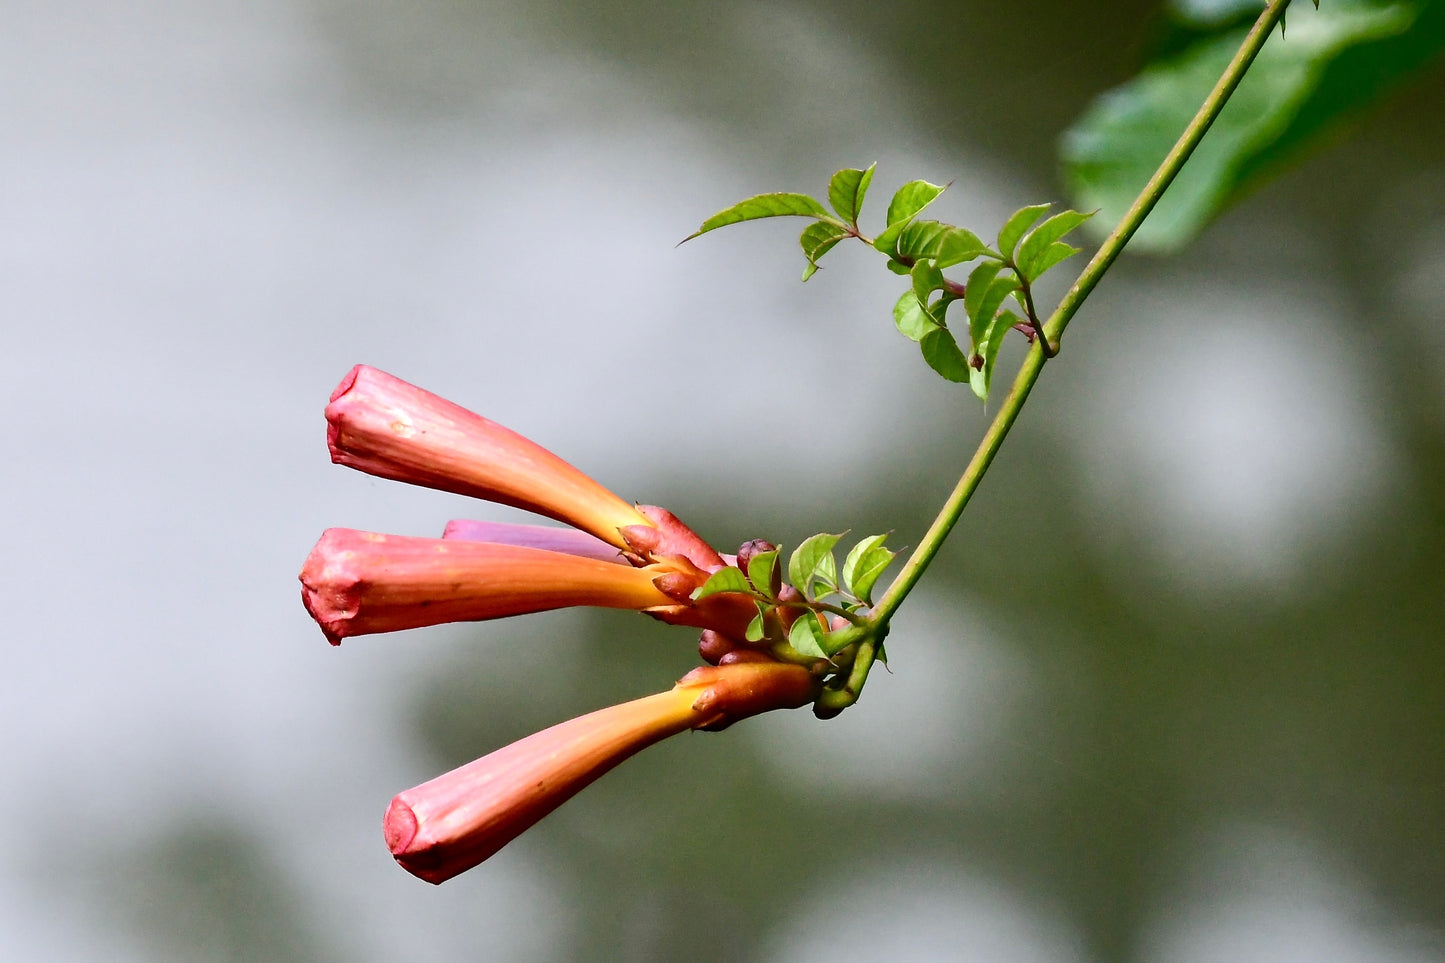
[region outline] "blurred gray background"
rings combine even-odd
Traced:
[[[939,564],[894,624],[891,673],[878,672],[859,706],[826,725],[801,712],[669,741],[614,772],[483,867],[436,889],[393,866],[378,825],[391,794],[548,724],[665,686],[695,662],[693,634],[626,613],[571,612],[326,643],[298,603],[298,565],[325,526],[434,535],[449,517],[513,518],[505,511],[331,467],[320,411],[352,363],[376,364],[550,446],[625,497],[669,506],[725,550],[757,535],[792,545],[816,530],[888,531],[914,545],[985,424],[968,390],[941,383],[889,323],[900,282],[864,251],[840,248],[804,287],[794,220],[739,227],[674,248],[712,210],[765,189],[821,192],[834,168],[880,162],[871,217],[906,178],[953,181],[938,216],[988,230],[1017,205],[1059,197],[1054,142],[1092,96],[1129,76],[1153,30],[1153,3],[520,2],[277,0],[62,4],[0,1],[0,368],[4,634],[0,957],[9,960],[539,960],[1420,961],[1445,959],[1445,318],[1444,73],[1433,70],[1342,139],[1232,211],[1183,256],[1123,261],[1089,302]]]

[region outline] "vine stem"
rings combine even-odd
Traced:
[[[876,632],[884,629],[941,548],[991,464],[1039,376],[1046,360],[1044,346],[1050,342],[1057,346],[1065,328],[1159,200],[1223,108],[1286,10],[1290,0],[1270,0],[1214,87],[1180,137],[1114,230],[1110,233],[1043,327],[1043,334],[1030,349],[1008,393],[955,488],[898,575],[868,617]]]

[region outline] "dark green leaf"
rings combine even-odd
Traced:
[[[683,240],[690,240],[702,234],[721,227],[749,220],[778,216],[811,216],[826,221],[833,221],[831,214],[820,202],[807,195],[795,193],[767,193],[746,199],[709,217],[696,232]]]
[[[871,590],[879,577],[896,555],[882,546],[888,535],[882,534],[868,537],[858,542],[847,554],[842,571],[843,584],[850,594],[864,601],[869,601]]]
[[[920,345],[925,361],[938,373],[946,379],[953,382],[964,383],[970,380],[970,371],[966,357],[959,348],[951,332],[944,328],[936,328],[921,338]]]
[[[814,614],[810,611],[799,616],[790,629],[789,644],[800,654],[817,658],[828,658],[821,644],[823,632]]]
[[[1384,4],[1338,1],[1296,20],[1286,40],[1271,37],[1203,141],[1130,243],[1131,250],[1178,250],[1222,209],[1305,151],[1312,142],[1388,93],[1445,47],[1445,4],[1414,2]],[[1100,96],[1064,137],[1061,150],[1068,182],[1079,207],[1100,207],[1102,215],[1093,228],[1099,233],[1117,222],[1179,135],[1241,42],[1243,28],[1209,36],[1149,67],[1127,84]]]
[[[776,595],[773,586],[775,570],[778,566],[779,549],[755,554],[748,561],[747,571],[748,579],[756,590],[770,597]]]
[[[1067,210],[1049,218],[1029,232],[1023,239],[1018,248],[1015,261],[1020,273],[1031,281],[1043,273],[1038,267],[1044,260],[1051,246],[1091,217],[1092,215],[1071,210]]]
[[[847,232],[838,226],[834,222],[819,220],[805,228],[799,238],[800,245],[809,263],[803,274],[803,281],[807,281],[817,269],[817,261],[843,239],[848,236]]]
[[[876,167],[876,163],[863,170],[853,169],[843,169],[835,173],[831,179],[829,187],[829,199],[836,213],[848,224],[856,227],[861,208]]]
[[[1012,259],[1015,247],[1023,235],[1043,214],[1052,205],[1045,203],[1021,208],[1012,214],[1000,230],[998,237],[998,250],[1005,258]]]
[[[904,292],[894,307],[893,312],[896,327],[904,336],[914,341],[919,341],[929,332],[937,328],[937,324],[923,308],[912,290]]]
[[[933,220],[914,220],[898,235],[896,252],[899,257],[915,259],[935,258],[939,243],[949,230],[949,226]]]
[[[830,584],[836,584],[836,564],[832,552],[842,534],[820,533],[805,539],[790,557],[788,568],[789,580],[792,585],[807,596],[814,578],[822,578]]]
[[[966,229],[951,227],[938,243],[936,255],[937,266],[941,269],[972,260],[979,256],[990,252],[986,245],[974,234]]]
[[[748,593],[752,590],[746,578],[740,570],[731,566],[726,566],[710,576],[704,584],[693,593],[692,598],[696,600],[701,600],[713,595],[726,592],[735,592]]]

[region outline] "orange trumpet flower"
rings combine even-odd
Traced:
[[[325,531],[302,567],[303,603],[334,645],[345,637],[453,622],[483,620],[572,606],[595,606],[630,609],[672,611],[678,604],[653,583],[669,570],[657,565],[634,567],[563,552],[498,543],[388,535],[336,528]]]
[[[768,661],[749,661],[694,669],[670,690],[584,715],[534,734],[394,797],[382,823],[385,840],[396,861],[407,871],[429,882],[440,883],[479,864],[606,772],[645,747],[687,729],[720,728],[759,712],[803,706],[816,698],[819,682],[805,667]]]

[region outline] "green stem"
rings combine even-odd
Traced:
[[[1046,344],[1057,345],[1065,328],[1158,201],[1223,108],[1289,4],[1289,0],[1271,0],[1189,125],[1116,227],[1105,240],[1043,327],[1043,336],[1031,347],[1011,388],[952,493],[895,580],[868,618],[879,630],[884,628],[937,554],[982,479],[1043,369]]]
[[[878,643],[873,637],[868,637],[860,643],[846,683],[841,689],[824,689],[814,705],[830,715],[850,706],[856,702],[868,677],[869,671],[876,658]]]

